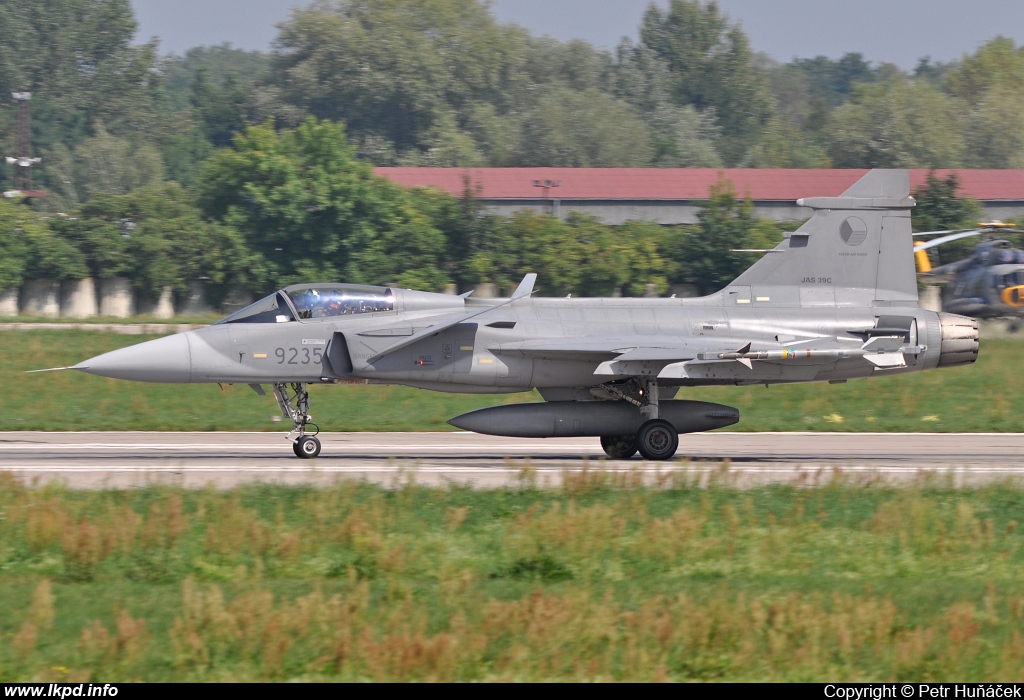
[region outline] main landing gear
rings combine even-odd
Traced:
[[[321,444],[316,436],[319,431],[318,427],[312,423],[309,413],[309,397],[304,383],[294,383],[290,385],[291,395],[289,393],[289,385],[284,383],[273,384],[274,393],[284,417],[293,421],[293,428],[287,436],[292,442],[293,451],[298,458],[311,459],[317,457],[321,450]],[[312,426],[315,432],[311,435],[306,433],[307,426]]]
[[[623,386],[608,384],[602,385],[603,389],[619,398],[635,405],[646,420],[635,435],[601,436],[601,445],[607,455],[613,459],[627,459],[639,452],[644,459],[655,461],[669,460],[674,456],[678,448],[678,432],[672,424],[660,418],[658,383],[652,380],[634,379]]]

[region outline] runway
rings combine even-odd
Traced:
[[[745,488],[768,483],[820,484],[840,476],[860,482],[910,483],[934,475],[960,487],[1024,478],[1024,434],[758,433],[701,433],[681,436],[679,454],[674,462],[650,463],[637,457],[623,461],[606,460],[596,437],[535,440],[494,437],[465,433],[322,433],[323,452],[316,460],[299,460],[282,433],[192,433],[0,432],[0,469],[26,484],[37,485],[58,481],[76,489],[131,488],[163,483],[193,488],[226,488],[253,482],[298,485],[329,485],[346,478],[392,485],[413,481],[427,485],[464,484],[484,489],[526,483],[558,487],[566,476],[594,470],[636,475],[652,484],[675,478],[706,484],[711,479]]]

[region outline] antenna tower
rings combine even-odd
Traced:
[[[16,157],[6,157],[6,162],[15,166],[14,190],[3,194],[9,197],[23,196],[30,197],[46,196],[44,192],[32,191],[32,165],[40,163],[41,159],[32,157],[31,148],[31,133],[29,107],[29,102],[32,96],[32,92],[15,92],[11,95],[18,104],[17,130],[16,141]]]

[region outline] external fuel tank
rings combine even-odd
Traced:
[[[497,436],[538,438],[551,437],[586,437],[634,435],[646,420],[636,407],[623,401],[555,401],[553,402],[512,404],[481,409],[461,415],[449,421],[451,425],[469,431]],[[739,421],[739,409],[719,404],[699,401],[674,400],[660,402],[661,418],[669,422],[681,433],[702,432],[731,425]]]

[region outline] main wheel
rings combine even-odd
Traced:
[[[296,440],[292,442],[293,453],[298,457],[302,457],[302,455],[299,450],[299,440]]]
[[[603,449],[610,458],[614,459],[628,459],[637,453],[637,441],[635,436],[631,435],[622,435],[620,436],[601,436],[600,441]]]
[[[678,432],[670,423],[664,420],[656,419],[648,421],[641,426],[637,434],[636,441],[637,449],[645,459],[655,461],[669,460],[673,457],[678,447]]]
[[[307,459],[315,458],[320,454],[321,448],[321,443],[316,437],[310,436],[303,436],[296,441],[294,449],[296,453],[300,458]]]

